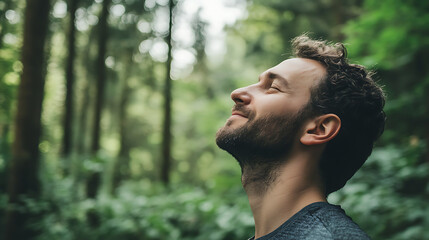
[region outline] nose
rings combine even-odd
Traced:
[[[251,98],[252,98],[250,94],[249,93],[246,88],[241,88],[234,90],[231,94],[231,99],[237,104],[247,105],[248,104],[251,102]]]

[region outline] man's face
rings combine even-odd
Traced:
[[[292,58],[284,61],[261,74],[257,83],[243,88],[238,89],[232,92],[231,97],[235,104],[231,116],[223,127],[217,132],[216,140],[219,147],[229,152],[240,162],[240,158],[244,161],[249,161],[249,159],[263,159],[275,158],[280,154],[286,154],[297,138],[296,134],[301,126],[303,121],[308,118],[309,112],[308,104],[310,97],[310,90],[326,73],[325,68],[319,63],[313,60],[301,58]]]

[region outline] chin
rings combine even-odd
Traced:
[[[247,123],[247,120],[241,119],[228,119],[226,123],[223,128],[227,127],[232,129],[236,129],[243,126]]]

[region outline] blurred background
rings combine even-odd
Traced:
[[[375,76],[386,91],[388,99],[385,109],[388,117],[386,129],[369,160],[343,189],[329,196],[329,201],[342,207],[374,239],[429,239],[429,1],[363,0],[216,0],[26,0],[0,0],[0,238],[9,240],[24,239],[205,239],[221,240],[246,239],[253,235],[253,218],[240,182],[240,168],[233,158],[215,146],[214,135],[229,116],[233,103],[229,95],[232,90],[256,82],[260,73],[291,55],[289,41],[296,36],[309,31],[311,37],[344,42],[353,63],[362,64],[377,72]]]

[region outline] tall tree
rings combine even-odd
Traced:
[[[164,87],[164,118],[163,123],[162,146],[162,151],[161,174],[161,180],[164,184],[168,184],[170,180],[170,168],[172,163],[171,158],[171,122],[172,117],[171,114],[172,92],[171,66],[172,58],[172,35],[171,37],[173,22],[173,12],[175,4],[173,0],[169,0],[169,28],[168,33],[165,39],[167,43],[168,47],[168,56],[166,64],[165,80]]]
[[[112,25],[120,24],[123,27],[113,29],[109,37],[109,41],[120,47],[111,50],[111,55],[121,63],[116,65],[118,73],[118,84],[115,88],[119,90],[118,93],[119,98],[117,103],[110,104],[113,106],[118,105],[114,108],[111,108],[111,112],[115,115],[112,119],[116,119],[118,127],[119,147],[118,155],[115,160],[112,175],[111,193],[115,195],[115,191],[122,181],[130,178],[130,151],[132,147],[143,145],[141,138],[138,143],[132,140],[134,135],[140,133],[134,129],[130,132],[131,119],[127,109],[130,104],[131,96],[136,86],[132,88],[130,81],[137,71],[140,78],[145,82],[152,71],[140,70],[135,63],[135,55],[137,48],[143,39],[149,39],[152,35],[151,31],[143,33],[139,29],[139,23],[146,22],[152,15],[151,9],[145,8],[141,1],[130,1],[122,5],[125,9],[124,13],[120,16],[112,18]],[[131,16],[135,19],[124,24],[123,19]],[[139,66],[146,66],[150,65],[150,61],[144,62]],[[141,125],[136,128],[141,129]]]
[[[108,31],[108,26],[109,8],[111,0],[104,0],[102,4],[102,10],[99,22],[98,45],[98,56],[96,62],[96,74],[97,72],[96,81],[97,79],[96,86],[95,113],[93,127],[91,152],[95,158],[100,148],[101,117],[104,100],[104,91],[106,83],[106,69],[105,62],[107,45]],[[97,195],[101,179],[101,173],[98,171],[92,171],[89,176],[86,183],[86,194],[88,198],[95,199]],[[93,212],[89,212],[87,216],[91,227],[97,227],[99,224],[98,216]]]
[[[106,54],[108,30],[107,20],[109,16],[109,12],[110,0],[104,0],[99,23],[98,44],[98,55],[96,63],[97,81],[96,88],[95,111],[93,130],[92,137],[91,153],[95,156],[100,148],[101,113],[103,108],[104,98],[104,91],[106,84],[106,66],[105,64]],[[91,198],[95,198],[97,194],[100,183],[100,172],[95,172],[90,175],[87,184],[87,190],[86,188],[87,197]]]
[[[44,63],[44,48],[45,40],[48,28],[48,19],[50,4],[49,0],[27,0],[26,4],[23,37],[22,59],[23,69],[21,80],[18,91],[17,110],[15,122],[14,136],[14,140],[12,148],[12,159],[9,172],[8,185],[9,206],[6,213],[5,239],[9,240],[22,239],[33,239],[36,233],[25,225],[35,216],[27,211],[18,211],[15,209],[24,208],[22,198],[23,196],[35,198],[39,196],[41,188],[38,177],[39,155],[39,140],[41,132],[41,118],[42,104],[44,92],[44,71],[46,66]]]
[[[99,22],[98,45],[98,56],[96,62],[96,74],[97,72],[96,81],[97,79],[96,88],[96,93],[95,114],[93,126],[93,135],[91,149],[91,153],[96,154],[100,147],[101,114],[102,112],[104,101],[104,92],[106,80],[106,68],[105,63],[107,43],[108,33],[108,26],[107,22],[109,13],[110,0],[104,0],[101,14]]]
[[[73,93],[75,79],[74,72],[74,64],[76,53],[75,41],[76,29],[75,24],[77,5],[78,7],[78,0],[69,0],[68,8],[69,16],[68,41],[68,55],[66,65],[66,93],[64,113],[63,128],[63,141],[62,152],[63,156],[68,156],[71,150],[72,134],[73,106],[73,102],[74,98]]]
[[[128,48],[124,53],[124,65],[123,76],[120,83],[120,96],[118,113],[119,121],[119,150],[117,158],[113,172],[113,176],[112,193],[118,187],[123,179],[127,176],[129,176],[129,157],[130,145],[126,135],[127,129],[128,118],[127,109],[132,89],[129,84],[129,79],[132,73],[133,63],[133,48]]]
[[[192,26],[195,38],[195,41],[192,48],[196,51],[196,64],[194,65],[194,69],[193,74],[200,80],[203,87],[209,99],[213,99],[215,96],[213,85],[210,80],[209,76],[209,71],[207,63],[207,59],[205,51],[206,43],[206,38],[208,23],[201,18],[202,8],[200,7],[192,20],[191,24]]]
[[[85,70],[85,74],[82,80],[84,82],[83,86],[83,90],[80,102],[78,122],[78,129],[76,138],[80,140],[76,142],[76,152],[81,155],[84,155],[88,153],[88,147],[87,140],[89,137],[89,133],[87,133],[87,125],[89,125],[88,114],[90,109],[87,105],[91,105],[91,91],[93,84],[92,84],[94,76],[93,69],[95,68],[94,65],[93,57],[90,50],[94,45],[94,40],[96,36],[95,28],[93,28],[89,31],[85,48],[83,52],[83,58],[81,62],[80,60],[82,66]]]

